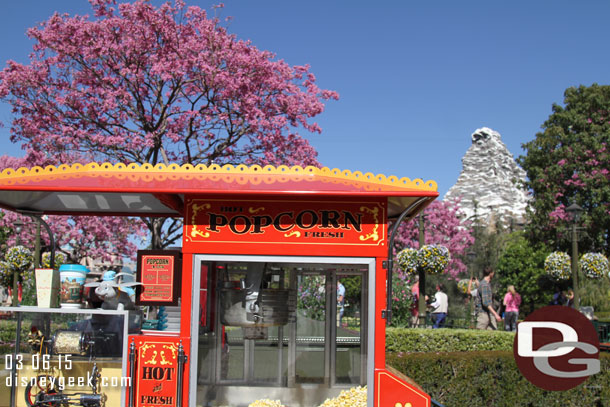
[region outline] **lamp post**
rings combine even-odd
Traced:
[[[18,306],[18,277],[19,273],[16,267],[13,272],[13,282],[12,305],[14,307]],[[22,231],[24,224],[19,217],[15,222],[14,226],[16,234],[15,246],[19,246],[21,242],[20,241],[20,235]]]
[[[574,307],[579,310],[580,300],[578,286],[578,237],[577,226],[584,211],[583,208],[573,202],[566,210],[571,218],[572,224],[572,233],[571,237],[572,243],[571,268],[572,274],[574,297]]]
[[[42,212],[33,211],[29,210],[19,210],[18,212],[23,215],[28,216],[32,219],[36,221],[37,225],[36,236],[36,259],[40,258],[40,225],[44,226],[48,234],[50,245],[50,267],[52,270],[55,266],[55,241],[51,230],[48,224],[45,220],[46,216],[43,216]],[[39,260],[34,260],[37,262]]]
[[[418,315],[419,321],[419,326],[424,328],[426,321],[426,316],[427,306],[425,298],[426,274],[424,270],[418,267],[419,287]],[[425,244],[425,215],[423,211],[418,216],[419,247],[420,251]]]

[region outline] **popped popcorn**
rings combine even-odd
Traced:
[[[327,399],[320,407],[366,407],[367,403],[367,386],[358,386],[347,390],[343,390],[336,398],[331,399]]]
[[[250,403],[248,407],[285,407],[279,400],[263,399],[259,400],[257,400],[251,403]]]

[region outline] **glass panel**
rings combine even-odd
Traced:
[[[85,312],[68,311],[59,309],[47,312],[35,307],[20,307],[18,311],[11,311],[11,308],[3,308],[0,313],[2,320],[0,324],[0,351],[3,356],[0,360],[0,371],[4,372],[3,384],[0,388],[0,407],[12,405],[20,406],[31,405],[61,396],[67,398],[66,404],[77,404],[80,397],[75,392],[87,394],[92,401],[108,397],[107,405],[121,405],[121,389],[129,387],[123,367],[124,352],[125,314],[114,314],[102,311],[92,310]],[[16,376],[15,386],[5,380],[10,378],[12,371]],[[89,377],[94,377],[96,371],[100,373],[99,380],[90,381]]]
[[[244,378],[244,366],[245,344],[243,333],[243,329],[240,327],[224,327],[223,325],[222,329],[224,333],[221,345],[221,367],[220,376],[221,380],[240,380]]]
[[[273,387],[272,393],[289,405],[302,405],[303,392],[315,391],[315,397],[308,393],[308,405],[320,405],[325,399],[337,394],[333,387],[347,387],[366,384],[366,286],[369,266],[329,263],[283,263],[234,261],[203,262],[201,272],[199,329],[198,382],[197,403],[210,406],[247,405],[255,394],[266,394],[263,389]]]
[[[287,364],[287,346],[284,345],[284,334],[286,328],[273,326],[267,328],[267,339],[254,340],[254,347],[253,376],[257,383],[266,383],[270,384],[283,385],[285,381]],[[282,339],[280,342],[280,335]]]
[[[336,383],[341,384],[360,384],[361,380],[362,360],[362,349],[361,338],[363,333],[362,324],[363,275],[343,275],[337,274],[337,310],[336,351]]]
[[[201,262],[201,268],[199,298],[199,324],[198,355],[197,353],[198,363],[197,380],[199,384],[209,383],[213,381],[214,361],[214,349],[216,341],[215,329],[216,313],[216,273],[211,263]]]
[[[326,277],[321,274],[299,274],[298,281],[296,323],[296,383],[324,383],[325,375],[325,365],[326,319]]]
[[[287,327],[294,314],[296,296],[294,290],[290,290],[290,273],[285,266],[264,262],[229,262],[216,264],[219,291],[218,298],[220,329],[222,333],[219,380],[252,384],[284,385],[287,379]]]

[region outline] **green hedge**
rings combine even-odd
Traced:
[[[458,329],[388,328],[386,332],[386,352],[404,352],[408,353],[415,352],[453,352],[476,351],[488,351],[499,350],[512,351],[514,338],[515,334],[511,332],[499,331],[484,331],[478,330]]]
[[[592,376],[584,383],[569,391],[555,392],[541,390],[528,382],[517,368],[512,352],[504,351],[487,352],[451,353],[387,354],[387,364],[395,368],[415,380],[430,396],[448,407],[472,406],[481,407],[491,406],[496,407],[531,407],[546,406],[579,407],[583,406],[592,407],[610,406],[610,354],[600,353],[601,372]]]
[[[0,320],[0,354],[7,354],[13,352],[16,338],[17,326],[17,322],[12,320]],[[28,349],[27,342],[28,335],[30,331],[30,325],[23,323],[21,327],[21,349]]]
[[[599,321],[608,322],[610,322],[610,312],[597,312],[596,310],[595,315]]]

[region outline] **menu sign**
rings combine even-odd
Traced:
[[[177,305],[180,284],[179,280],[180,274],[180,251],[152,250],[139,250],[137,258],[137,280],[143,284],[140,287],[136,302],[139,305]]]

